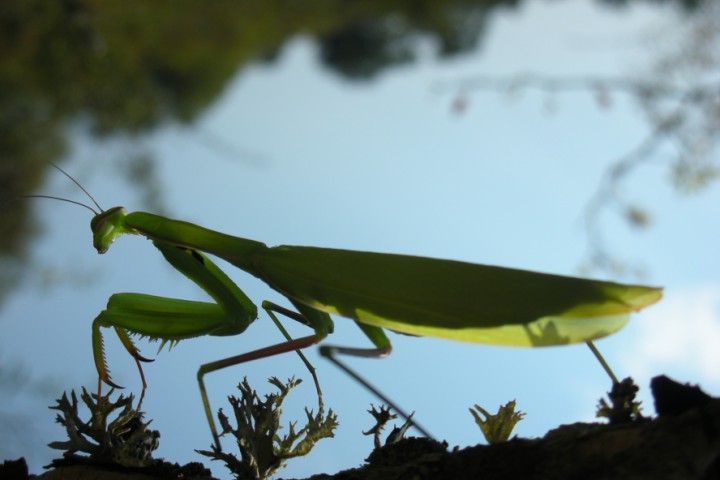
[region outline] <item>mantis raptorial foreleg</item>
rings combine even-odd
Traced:
[[[144,397],[145,392],[147,388],[147,384],[141,362],[153,362],[154,360],[142,356],[127,332],[123,328],[113,327],[123,346],[135,361],[138,369],[142,384],[142,389],[136,409],[140,410]],[[98,370],[98,375],[97,398],[101,398],[102,388],[102,383],[104,382],[115,388],[122,388],[111,380],[103,361],[101,361]],[[101,333],[95,323],[93,325],[93,347],[95,352],[103,350],[103,343]],[[97,333],[94,332],[98,329]]]
[[[234,283],[206,256],[192,249],[154,242],[169,263],[205,290],[217,303],[202,302],[160,297],[134,293],[122,293],[111,296],[107,308],[93,321],[93,342],[96,365],[99,373],[98,390],[99,396],[102,382],[118,387],[111,379],[105,362],[101,327],[113,327],[125,348],[136,361],[143,385],[141,400],[147,386],[140,361],[152,361],[140,355],[128,332],[162,342],[161,347],[167,342],[171,343],[201,335],[232,335],[242,332],[257,315],[257,308]],[[322,408],[322,393],[315,370],[300,349],[319,342],[323,337],[316,335],[293,340],[272,311],[275,310],[308,326],[307,320],[301,315],[268,302],[262,305],[287,341],[267,348],[203,365],[197,373],[203,404],[216,445],[220,446],[203,380],[205,374],[228,366],[285,352],[295,350],[312,375],[318,396],[319,407]]]

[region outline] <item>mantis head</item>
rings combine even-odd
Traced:
[[[82,202],[60,197],[48,195],[25,195],[24,198],[45,198],[74,204],[86,208],[95,214],[91,221],[91,229],[93,233],[93,244],[98,253],[102,254],[106,252],[117,236],[127,233],[138,233],[135,229],[128,227],[125,220],[127,215],[125,208],[118,206],[104,211],[91,194],[74,178],[58,166],[51,162],[47,162],[52,166],[68,178],[84,192],[90,200],[94,203],[98,210]]]
[[[134,233],[134,230],[126,226],[125,219],[127,213],[124,207],[117,206],[101,212],[93,217],[91,221],[91,229],[93,233],[93,244],[98,253],[102,254],[106,252],[114,240],[120,235],[127,233]]]

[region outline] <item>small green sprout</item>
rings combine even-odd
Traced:
[[[127,467],[144,467],[153,463],[152,453],[159,445],[159,432],[147,428],[150,422],[142,422],[143,413],[133,408],[133,394],[125,398],[122,394],[114,403],[109,400],[114,390],[109,391],[106,396],[90,395],[83,386],[81,398],[92,414],[91,419],[84,423],[78,414],[78,401],[75,392],[71,390],[71,401],[65,392],[56,405],[48,408],[60,411],[56,418],[56,422],[64,426],[69,439],[65,441],[50,442],[49,447],[64,450],[64,457],[74,457],[76,452],[82,452],[89,455],[89,460],[114,463]],[[112,413],[122,409],[114,420],[108,421]]]
[[[496,414],[491,414],[477,404],[474,405],[475,410],[469,409],[487,442],[490,444],[500,443],[508,440],[515,426],[526,414],[520,411],[515,411],[516,401],[512,400],[503,406],[500,406]],[[482,414],[486,419],[481,418]]]
[[[275,377],[270,377],[269,382],[279,389],[279,393],[267,394],[262,401],[256,391],[252,390],[246,378],[237,386],[241,394],[240,399],[230,395],[229,399],[238,427],[231,426],[227,416],[220,409],[218,416],[222,429],[222,435],[229,433],[235,437],[240,451],[240,459],[235,455],[223,452],[214,445],[211,451],[198,450],[199,453],[215,460],[222,460],[231,471],[239,478],[251,478],[257,480],[265,480],[283,467],[286,461],[292,458],[307,455],[320,439],[334,436],[333,432],[338,424],[336,415],[330,409],[326,416],[321,403],[317,415],[306,408],[307,425],[296,431],[296,422],[289,423],[287,434],[281,437],[278,433],[280,429],[281,406],[288,392],[302,381],[291,378],[285,384]]]
[[[643,419],[641,412],[641,402],[634,400],[639,388],[630,376],[619,382],[614,382],[611,391],[607,393],[611,404],[608,404],[603,397],[599,401],[596,416],[599,418],[603,417],[608,418],[610,424],[618,424],[627,423]]]

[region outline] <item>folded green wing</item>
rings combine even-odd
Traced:
[[[280,246],[258,252],[252,259],[254,273],[284,295],[318,309],[348,317],[363,323],[410,334],[446,338],[463,341],[504,345],[529,346],[554,345],[581,342],[605,336],[625,326],[631,312],[656,302],[663,294],[660,288],[591,280],[432,258],[308,247]]]

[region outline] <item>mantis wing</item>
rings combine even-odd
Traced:
[[[517,346],[541,346],[583,342],[608,335],[626,325],[631,312],[656,302],[662,296],[662,289],[658,288],[584,279],[454,261],[411,256],[309,247],[279,246],[254,253],[252,262],[254,273],[282,294],[316,309],[352,318],[358,322],[409,334],[438,337],[470,342]]]

